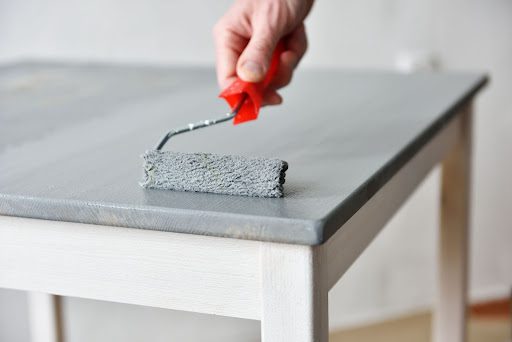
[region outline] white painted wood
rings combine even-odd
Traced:
[[[442,164],[441,212],[439,236],[438,263],[438,292],[434,324],[434,334],[436,342],[461,342],[466,340],[466,312],[468,265],[470,198],[471,154],[471,142],[472,138],[471,129],[471,107],[468,105],[463,112],[459,122],[461,134],[456,144]]]
[[[323,250],[319,247],[277,244],[273,243],[262,243],[261,252],[262,315],[261,319],[262,335],[263,342],[280,342],[284,341],[305,342],[328,342],[328,290],[326,281],[325,264],[323,260]]]
[[[259,242],[133,229],[0,216],[0,287],[119,302],[253,319],[260,319],[259,253]]]
[[[455,145],[461,134],[461,119],[458,115],[427,144],[405,165],[353,216],[325,243],[327,268],[327,282],[330,290],[340,278],[369,244],[387,222],[395,213],[426,175],[447,153]]]
[[[29,292],[27,295],[31,342],[63,342],[62,326],[60,302],[60,298],[57,296],[45,293],[37,292]]]

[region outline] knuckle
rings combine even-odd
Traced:
[[[272,46],[272,42],[269,41],[264,39],[260,39],[253,42],[252,43],[250,47],[250,52],[255,55],[262,56],[265,58],[270,58],[271,54]]]
[[[285,9],[286,5],[284,5],[282,1],[268,0],[260,0],[258,11],[261,17],[265,18],[266,24],[268,26],[269,30],[274,32],[281,31],[288,21]]]
[[[221,39],[227,36],[228,30],[228,26],[225,19],[223,18],[222,18],[213,26],[212,31],[213,36],[217,39]]]
[[[267,54],[270,47],[270,43],[268,41],[261,39],[256,41],[252,44],[252,49],[253,51],[261,54]]]
[[[218,37],[224,29],[224,26],[222,22],[220,21],[218,21],[213,27],[212,29],[212,33],[214,37]]]

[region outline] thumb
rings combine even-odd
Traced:
[[[250,82],[259,82],[263,80],[268,70],[273,52],[279,40],[279,34],[276,32],[267,28],[262,28],[255,30],[248,44],[239,58],[237,64],[237,74],[243,81]]]

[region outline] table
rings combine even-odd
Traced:
[[[464,341],[471,148],[471,100],[487,81],[485,75],[461,73],[400,75],[388,72],[344,71],[300,71],[291,86],[284,90],[284,105],[263,110],[258,121],[236,126],[220,125],[178,137],[168,145],[170,149],[281,158],[289,162],[284,198],[268,199],[142,189],[138,184],[142,174],[140,154],[153,146],[167,129],[192,121],[216,117],[227,108],[217,97],[214,73],[210,69],[25,62],[0,66],[0,287],[30,291],[31,318],[34,341],[61,341],[59,296],[71,296],[261,320],[263,342],[286,341],[305,342],[328,341],[328,290],[335,284],[435,164],[442,162],[442,193],[439,244],[439,286],[435,328],[436,341]]]

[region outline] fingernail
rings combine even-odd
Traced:
[[[255,82],[260,81],[263,76],[264,76],[264,72],[262,66],[258,63],[249,60],[244,62],[241,67],[242,75],[240,75],[241,78],[246,81],[251,82]]]
[[[276,104],[281,104],[283,100],[281,96],[277,94],[274,97],[273,102]]]

